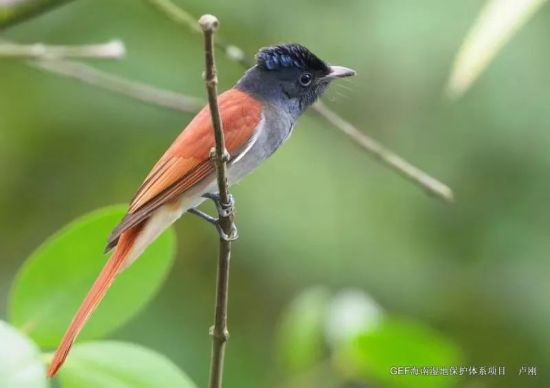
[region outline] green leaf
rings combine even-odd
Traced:
[[[477,20],[471,28],[456,58],[447,87],[448,94],[452,97],[460,97],[475,81],[498,53],[514,35],[547,0],[490,0],[481,12]]]
[[[280,323],[278,334],[278,349],[279,357],[284,367],[291,372],[297,372],[308,369],[317,363],[323,356],[325,349],[324,327],[327,309],[329,301],[329,295],[328,291],[322,288],[313,288],[305,291],[296,298],[289,306],[284,314]]]
[[[95,211],[78,219],[50,238],[32,254],[18,274],[10,298],[10,314],[11,322],[35,340],[41,347],[48,348],[57,346],[73,316],[107,259],[103,253],[108,235],[125,213],[125,207],[117,206]],[[101,337],[123,324],[139,311],[153,296],[163,281],[172,264],[175,248],[174,232],[169,231],[152,244],[135,264],[121,274],[79,338],[88,339]]]
[[[345,289],[340,291],[332,298],[328,311],[326,323],[326,335],[328,343],[334,348],[337,348],[343,344],[347,344],[351,339],[356,337],[360,333],[375,329],[383,319],[383,312],[381,308],[371,296],[359,289]]]
[[[391,368],[406,367],[430,367],[445,368],[450,371],[450,367],[460,368],[461,355],[459,350],[453,342],[420,323],[401,320],[392,319],[385,321],[375,329],[358,335],[338,357],[338,365],[345,375],[350,375],[372,381],[372,379],[382,382],[389,386],[410,387],[441,387],[452,386],[456,384],[456,377],[448,376],[431,376],[413,375],[411,370],[405,375],[397,375],[397,370]]]
[[[23,335],[17,329],[0,320],[0,387],[7,388],[38,388],[47,387],[46,372],[44,364],[40,357],[40,352],[36,345]]]
[[[107,388],[155,388],[159,387],[190,388],[197,387],[186,374],[166,357],[151,350],[134,344],[110,341],[101,341],[82,344],[75,346],[64,368],[60,370],[59,378],[64,388],[94,388],[98,387]]]

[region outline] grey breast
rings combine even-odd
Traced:
[[[260,125],[257,136],[252,145],[245,153],[242,157],[238,158],[229,165],[229,179],[232,184],[236,183],[257,168],[261,163],[272,155],[289,137],[293,129],[295,120],[288,111],[277,106],[273,105],[267,106],[266,104]]]

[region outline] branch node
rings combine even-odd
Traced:
[[[209,335],[215,339],[216,340],[222,342],[226,342],[229,340],[230,336],[229,332],[226,328],[220,331],[215,330],[215,326],[211,326],[209,329]]]
[[[217,151],[215,147],[212,147],[209,153],[209,157],[214,163],[221,162],[226,163],[230,161],[230,155],[226,149],[224,148],[223,152],[221,156],[222,157],[218,157]]]
[[[209,14],[204,14],[199,20],[199,24],[203,32],[207,33],[216,32],[219,27],[219,23],[218,19],[214,16]]]
[[[218,82],[217,76],[215,75],[210,79],[206,80],[207,84],[207,86],[212,87],[217,86]]]
[[[226,163],[230,161],[230,155],[226,149],[224,147],[223,153],[221,159],[224,163]]]

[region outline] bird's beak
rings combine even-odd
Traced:
[[[330,66],[330,73],[325,77],[331,79],[348,77],[356,75],[356,72],[352,69],[340,66]]]

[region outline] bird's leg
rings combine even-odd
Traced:
[[[217,218],[213,217],[206,213],[202,211],[195,208],[192,208],[188,210],[188,212],[197,216],[201,218],[207,222],[217,227],[219,226],[219,222]]]
[[[206,213],[195,208],[191,208],[188,212],[197,216],[201,218],[211,224],[215,226],[220,236],[223,240],[230,241],[236,240],[238,237],[238,231],[234,223],[230,235],[226,234],[221,227],[220,223],[219,218],[215,218],[211,216]],[[229,204],[221,204],[220,198],[218,194],[210,193],[203,195],[203,197],[211,200],[215,203],[219,216],[219,217],[226,216],[232,213],[235,201],[231,195],[229,198]]]

